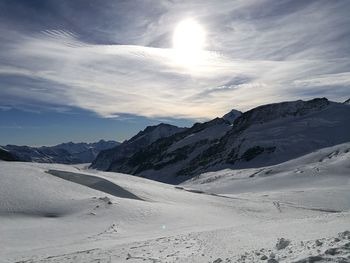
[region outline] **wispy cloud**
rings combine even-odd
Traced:
[[[65,107],[73,106],[93,111],[106,118],[126,114],[150,117],[203,118],[218,116],[232,108],[245,110],[262,103],[306,97],[312,94],[318,96],[328,95],[332,99],[342,101],[350,82],[349,42],[350,20],[346,11],[350,9],[349,1],[267,1],[239,0],[235,1],[188,1],[180,3],[165,1],[152,13],[147,16],[135,17],[137,25],[124,23],[124,28],[117,28],[114,41],[122,44],[100,44],[104,41],[93,41],[80,33],[71,30],[49,28],[35,33],[10,30],[5,27],[0,27],[1,40],[0,61],[1,104],[13,107],[26,105],[53,105]],[[170,48],[170,41],[173,28],[179,20],[189,16],[193,17],[206,27],[208,39],[201,63],[196,67],[188,68],[178,64],[174,53]],[[99,28],[99,32],[111,34],[111,28]],[[333,94],[326,90],[333,86]]]

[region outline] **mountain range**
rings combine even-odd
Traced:
[[[246,168],[259,167],[281,163],[301,156],[322,148],[350,141],[350,105],[346,102],[342,103],[332,102],[325,98],[318,98],[307,101],[302,100],[270,104],[257,107],[244,113],[234,110],[220,118],[216,118],[207,122],[194,124],[191,128],[181,128],[164,124],[148,127],[137,135],[118,146],[100,153],[92,164],[91,168],[107,171],[111,171],[131,174],[163,182],[177,184],[204,172],[213,171],[228,168]],[[153,139],[143,139],[141,144],[136,142],[141,138],[149,138]],[[158,132],[160,129],[163,133]]]
[[[222,117],[201,123],[195,123],[190,129],[162,123],[154,126],[148,126],[130,139],[122,143],[102,140],[96,143],[75,143],[71,142],[49,147],[36,147],[9,145],[0,147],[0,159],[10,161],[22,161],[73,164],[82,163],[91,163],[90,168],[105,171],[110,171],[131,174],[163,182],[177,184],[203,173],[228,168],[240,169],[245,168],[254,168],[278,164],[304,155],[319,149],[350,141],[350,104],[348,99],[344,103],[332,102],[325,98],[318,98],[307,101],[301,100],[277,103],[260,106],[243,113],[234,109]]]
[[[91,163],[96,157],[100,151],[108,149],[116,146],[121,143],[114,141],[109,141],[101,140],[94,143],[75,143],[71,142],[59,144],[54,146],[50,146],[34,147],[26,146],[8,145],[0,147],[0,160],[13,161],[25,161],[29,162],[50,163],[75,164],[80,163]]]

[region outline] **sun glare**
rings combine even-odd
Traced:
[[[176,26],[173,37],[173,47],[175,51],[176,60],[180,63],[186,65],[193,65],[198,64],[201,58],[205,42],[205,32],[203,28],[199,23],[192,19],[187,19],[182,21]]]

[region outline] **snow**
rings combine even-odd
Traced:
[[[194,262],[311,262],[317,259],[321,262],[338,261],[342,258],[349,262],[349,235],[343,231],[350,230],[350,142],[322,149],[294,160],[274,166],[239,170],[225,170],[200,175],[178,186],[169,185],[125,174],[89,170],[83,165],[46,164],[13,162],[0,162],[0,262]]]

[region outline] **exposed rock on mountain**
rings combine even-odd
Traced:
[[[176,126],[161,123],[161,124],[154,126],[148,126],[145,130],[141,131],[136,135],[129,140],[125,141],[120,145],[116,147],[106,150],[100,152],[96,159],[92,162],[91,168],[102,170],[110,170],[118,163],[122,162],[140,150],[148,146],[159,139],[170,136],[181,131],[185,130],[185,128],[180,128]]]

